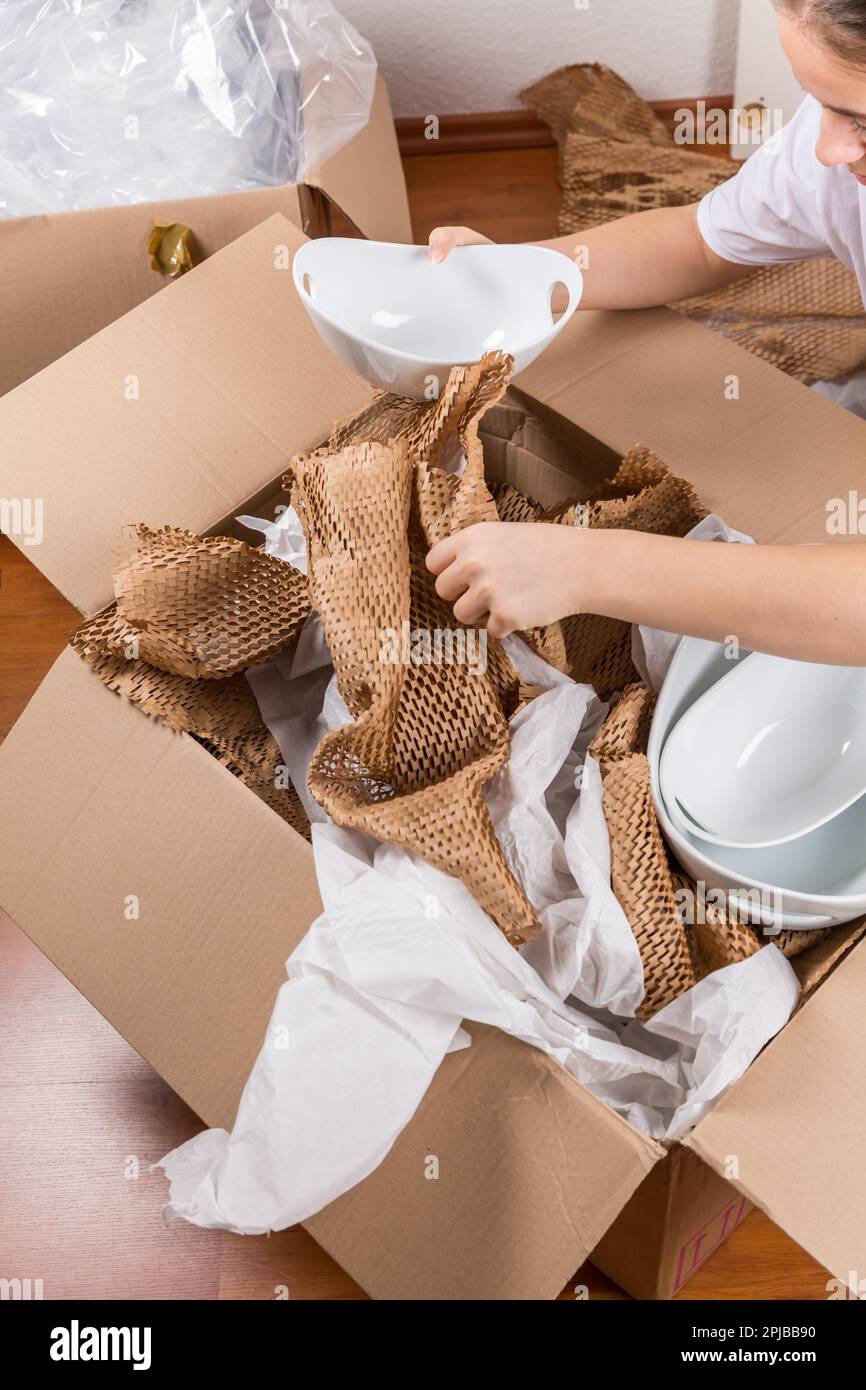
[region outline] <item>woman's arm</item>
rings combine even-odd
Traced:
[[[866,546],[857,544],[782,547],[691,541],[617,529],[584,529],[552,524],[481,523],[434,545],[427,559],[440,595],[454,604],[455,617],[466,625],[486,625],[492,637],[547,624],[571,613],[588,612],[720,642],[736,639],[742,647],[796,659],[843,665],[866,665]]]
[[[580,307],[587,309],[634,309],[659,306],[709,293],[754,273],[756,266],[742,266],[722,259],[707,246],[698,228],[696,205],[654,210],[629,216],[579,234],[536,243],[576,259],[584,272],[584,292]]]
[[[586,232],[536,243],[575,258],[583,271],[585,284],[582,309],[635,309],[664,305],[710,292],[752,274],[757,267],[738,265],[723,259],[708,248],[698,229],[696,205],[654,210],[616,220]],[[443,260],[454,246],[486,243],[489,239],[467,227],[441,227],[432,232],[429,241],[429,256],[435,263]]]

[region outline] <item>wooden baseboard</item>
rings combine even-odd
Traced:
[[[442,115],[438,117],[438,138],[429,138],[426,133],[428,118],[423,116],[399,118],[395,121],[401,155],[480,152],[485,151],[547,147],[556,144],[550,128],[525,110]],[[699,101],[705,101],[707,110],[717,109],[730,110],[734,103],[731,95],[649,102],[650,106],[667,127],[673,132],[675,113],[685,109],[696,112]]]
[[[524,110],[444,115],[438,118],[438,133],[435,139],[426,134],[429,117],[398,118],[395,123],[401,155],[448,153],[461,153],[549,146],[555,143],[549,127]]]

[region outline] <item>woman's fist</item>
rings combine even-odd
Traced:
[[[440,597],[453,605],[455,618],[465,626],[486,626],[491,637],[499,639],[513,632],[543,626],[584,609],[588,593],[585,559],[586,541],[592,533],[573,526],[545,523],[477,523],[437,543],[430,551],[425,564],[437,578],[435,588]]]

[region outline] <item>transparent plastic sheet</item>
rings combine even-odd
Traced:
[[[326,0],[5,0],[0,5],[0,218],[220,193],[295,182],[319,167],[368,122],[377,65],[371,48]]]

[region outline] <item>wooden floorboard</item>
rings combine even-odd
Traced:
[[[0,915],[0,1162],[4,1199],[0,1205],[0,1277],[42,1278],[45,1298],[273,1299],[286,1289],[293,1300],[348,1300],[365,1298],[361,1289],[299,1228],[264,1237],[238,1237],[160,1221],[166,1183],[147,1166],[201,1128],[194,1115],[8,919]],[[541,239],[555,234],[558,194],[553,149],[532,149],[479,155],[418,155],[405,160],[416,238],[422,240],[440,223],[468,224],[499,241]],[[25,554],[0,537],[0,737],[9,730],[78,621],[75,611],[40,575]],[[692,1299],[826,1299],[827,1274],[763,1216],[755,1212],[705,1265],[680,1296]],[[573,1298],[575,1283],[588,1285],[591,1299],[618,1299],[625,1295],[588,1265],[569,1284],[561,1298]]]

